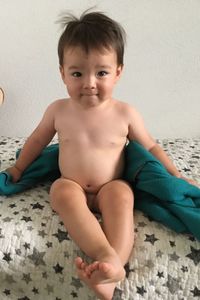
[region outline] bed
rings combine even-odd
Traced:
[[[24,192],[7,197],[0,195],[0,299],[19,300],[69,300],[73,299],[90,300],[97,299],[94,295],[77,277],[73,261],[77,255],[85,256],[70,238],[57,214],[53,212],[50,206],[48,194],[50,182],[44,184],[40,184]],[[126,279],[118,284],[113,299],[132,300],[152,299],[157,300],[179,300],[200,299],[200,242],[188,234],[179,234],[152,220],[137,209],[134,213],[135,217],[135,244],[129,261],[126,267]],[[194,139],[164,139],[158,141],[167,152],[182,173],[200,183],[200,138]],[[0,137],[0,149],[1,171],[14,162],[16,150],[20,148],[24,142],[24,138],[16,138]]]

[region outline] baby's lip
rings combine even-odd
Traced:
[[[85,94],[85,93],[81,95],[86,96],[97,96],[99,94],[97,93],[93,93],[87,94],[89,93]]]

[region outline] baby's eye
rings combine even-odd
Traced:
[[[83,75],[79,72],[73,72],[72,75],[74,77],[81,77]]]
[[[107,75],[109,73],[106,71],[99,71],[97,74],[98,77],[103,77]]]

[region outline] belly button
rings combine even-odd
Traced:
[[[89,184],[86,185],[88,188],[92,186]]]

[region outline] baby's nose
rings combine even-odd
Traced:
[[[96,80],[95,76],[87,76],[86,78],[85,76],[84,83],[84,88],[88,89],[92,89],[96,88]]]

